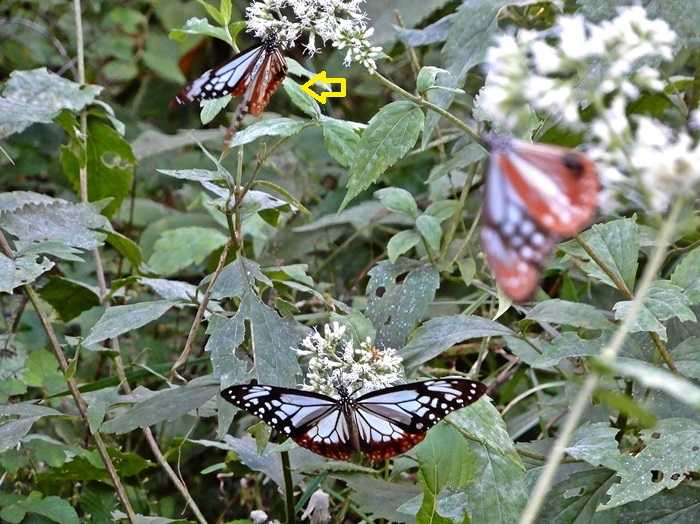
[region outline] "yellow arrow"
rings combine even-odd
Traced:
[[[325,104],[328,98],[337,97],[345,97],[347,93],[346,79],[341,77],[335,78],[328,78],[325,70],[322,70],[311,78],[304,84],[301,87],[303,91],[320,103]],[[320,93],[315,92],[312,88],[316,83],[335,84],[340,84],[340,91],[324,91]]]

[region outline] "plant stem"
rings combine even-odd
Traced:
[[[533,524],[551,487],[557,469],[564,456],[567,447],[580,420],[590,401],[591,396],[598,384],[600,378],[596,372],[587,377],[553,446],[548,456],[542,472],[536,483],[527,505],[519,520],[520,524]],[[618,328],[610,342],[604,347],[601,353],[601,359],[606,363],[613,363],[632,325],[640,311],[644,300],[658,271],[663,263],[676,222],[684,203],[683,199],[678,199],[673,206],[657,237],[656,248],[645,269],[635,296],[621,324]]]
[[[229,239],[225,245],[219,258],[217,266],[208,284],[199,306],[196,312],[194,320],[190,328],[183,350],[170,370],[171,378],[177,374],[177,370],[186,363],[191,353],[193,344],[197,331],[200,326],[203,316],[209,301],[215,284],[224,266],[233,242]]]
[[[629,300],[633,300],[633,295],[624,281],[619,274],[611,269],[595,252],[589,244],[585,241],[581,235],[576,235],[575,238],[587,254],[601,269],[611,280],[619,291]],[[666,346],[657,333],[653,332],[647,332],[651,339],[658,353],[673,373],[679,374],[677,367],[671,355]]]
[[[479,144],[486,149],[486,144],[481,138],[477,132],[450,112],[420,96],[414,95],[410,93],[376,71],[373,74],[380,82],[393,91],[405,98],[419,105],[430,109],[434,111],[449,120],[471,137],[473,141]]]
[[[473,165],[467,178],[462,188],[458,202],[458,205],[453,214],[452,219],[444,240],[442,250],[440,254],[440,259],[444,259],[448,253],[449,247],[455,235],[460,222],[462,218],[462,214],[466,203],[467,196],[469,195],[474,178],[476,174],[479,164],[478,162]]]
[[[289,455],[288,451],[282,451],[281,455],[285,489],[287,524],[295,524],[296,517],[295,514],[295,508],[293,488],[293,483]]]

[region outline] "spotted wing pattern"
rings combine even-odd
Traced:
[[[527,300],[537,287],[541,270],[556,243],[564,236],[574,235],[589,223],[595,213],[599,187],[595,166],[585,155],[569,149],[540,144],[531,144],[511,139],[496,138],[491,142],[492,150],[487,182],[482,242],[488,262],[501,289],[515,301]]]
[[[412,383],[384,389],[366,394],[357,399],[354,404],[356,425],[359,433],[361,450],[372,459],[386,459],[406,451],[424,439],[427,431],[451,412],[466,406],[478,400],[486,391],[486,386],[482,383],[463,379],[449,378]]]
[[[222,391],[221,396],[238,407],[259,418],[281,433],[292,438],[300,445],[322,455],[339,459],[349,459],[353,452],[350,442],[349,429],[336,400],[330,397],[311,392],[263,385],[248,384],[233,386]]]
[[[239,97],[250,82],[249,74],[265,55],[265,44],[259,44],[243,51],[225,64],[207,71],[198,78],[186,86],[171,103],[171,105],[181,105],[191,102],[217,98],[232,94]]]

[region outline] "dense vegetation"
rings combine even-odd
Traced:
[[[13,523],[138,522],[294,522],[517,523],[700,522],[700,323],[700,225],[696,192],[700,172],[700,13],[692,0],[650,1],[637,10],[617,11],[621,1],[423,0],[325,1],[157,0],[5,1],[0,12],[0,296],[0,521]],[[437,424],[417,447],[389,461],[333,461],[301,448],[219,397],[220,389],[249,381],[324,390],[336,369],[369,387],[442,375],[468,377],[488,384],[488,395]],[[572,239],[562,239],[544,266],[541,286],[531,300],[515,304],[497,287],[479,242],[488,156],[478,137],[489,131],[580,149],[597,163],[602,190],[596,222]],[[262,31],[274,31],[285,45],[289,74],[261,117],[247,117],[228,148],[222,142],[237,100],[216,100],[172,110],[167,105],[187,81],[253,44]],[[319,104],[299,87],[319,71],[347,79],[348,95]],[[293,17],[305,8],[316,15],[300,21]],[[321,6],[347,5],[321,14]]]

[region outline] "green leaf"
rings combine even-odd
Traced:
[[[223,26],[227,24],[227,22],[224,18],[221,12],[215,7],[210,4],[205,0],[196,0],[200,5],[204,7],[208,14],[218,23]]]
[[[434,202],[425,210],[425,214],[432,216],[440,222],[440,223],[449,218],[452,217],[459,207],[459,203],[454,200],[439,200]]]
[[[473,142],[470,138],[464,137],[456,141],[447,160],[436,165],[432,168],[426,183],[431,184],[445,176],[463,169],[483,159],[488,155],[486,151],[480,144]],[[447,183],[452,185],[452,182]]]
[[[300,371],[294,350],[306,332],[303,327],[292,320],[281,318],[276,311],[263,303],[251,291],[246,291],[241,300],[237,313],[229,319],[218,321],[214,329],[210,330],[211,336],[207,346],[208,351],[226,352],[223,357],[233,361],[235,349],[244,341],[246,331],[249,330],[249,338],[254,358],[256,376],[260,383],[285,386],[294,386],[297,382],[296,376]],[[244,370],[235,370],[214,360],[215,373],[239,372]],[[212,353],[213,360],[216,355]]]
[[[700,521],[700,488],[695,484],[682,484],[671,490],[665,490],[641,502],[628,503],[622,507],[619,516],[619,522],[646,522],[664,524],[691,524]]]
[[[506,341],[509,349],[526,363],[535,368],[542,369],[549,369],[557,365],[565,358],[589,356],[598,356],[605,342],[603,337],[595,339],[583,339],[571,332],[566,332],[550,341],[544,341],[540,339],[529,340],[530,344],[513,337],[508,337]],[[539,348],[539,353],[534,351],[530,343]]]
[[[102,432],[123,434],[138,428],[150,426],[168,420],[173,420],[200,407],[219,392],[219,383],[210,376],[204,376],[193,380],[184,386],[161,391],[140,401],[136,405],[103,424],[101,428]]]
[[[220,112],[226,108],[232,99],[232,94],[217,98],[206,100],[202,100],[201,103],[200,120],[203,126],[210,123]]]
[[[442,235],[442,229],[438,220],[434,217],[427,214],[422,214],[416,221],[416,227],[427,243],[432,253],[439,253]]]
[[[396,13],[400,13],[402,17],[402,22],[407,27],[414,27],[427,18],[435,11],[448,4],[448,0],[426,0],[418,2],[407,2],[404,0],[383,0],[380,2],[367,2],[364,7],[369,17],[372,22],[372,26],[377,28],[371,40],[378,43],[390,43],[394,42],[398,28],[396,24]]]
[[[157,172],[177,179],[199,182],[211,182],[226,181],[228,173],[224,171],[218,171],[195,168],[191,169],[173,170],[160,169],[156,169]]]
[[[413,369],[437,356],[450,347],[465,340],[490,336],[500,336],[509,335],[513,333],[510,329],[503,325],[491,320],[476,316],[452,315],[454,316],[439,317],[430,319],[421,326],[400,353],[404,360],[404,366],[408,369]]]
[[[190,18],[185,23],[184,28],[171,30],[168,36],[172,39],[179,42],[185,42],[187,35],[201,35],[213,37],[222,40],[232,46],[232,42],[226,30],[222,28],[211,25],[207,19],[203,18]]]
[[[311,223],[301,226],[295,227],[294,231],[298,233],[308,232],[334,226],[347,224],[358,230],[365,228],[377,223],[403,225],[412,226],[414,221],[398,215],[388,215],[383,205],[375,201],[367,201],[338,213],[326,215]]]
[[[460,271],[460,275],[463,281],[466,286],[470,286],[473,280],[476,273],[476,264],[473,258],[466,259],[457,261],[458,266]]]
[[[230,146],[232,148],[252,142],[262,137],[269,136],[287,137],[295,135],[309,124],[305,121],[293,118],[279,117],[262,118],[243,129],[238,131],[234,136]]]
[[[405,230],[393,235],[387,244],[387,254],[391,263],[395,263],[398,258],[399,257],[408,251],[420,242],[420,237],[414,230]]]
[[[439,273],[433,265],[416,264],[409,261],[400,261],[394,264],[385,261],[378,264],[369,271],[370,278],[366,291],[368,303],[365,313],[377,329],[377,337],[374,342],[380,347],[397,349],[403,347],[405,340],[416,324],[423,318],[434,298],[439,285]]]
[[[91,103],[101,91],[102,87],[90,85],[84,86],[66,79],[49,71],[45,67],[31,70],[13,71],[4,86],[0,98],[0,112],[3,116],[0,126],[0,139],[22,131],[34,123],[50,123],[64,109],[77,113]]]
[[[134,241],[118,232],[114,231],[107,232],[106,240],[114,249],[131,263],[132,267],[132,271],[137,272],[140,268],[143,261],[143,256],[140,247]]]
[[[638,264],[638,256],[640,237],[638,226],[634,218],[616,220],[603,224],[596,224],[580,235],[613,274],[626,283],[628,289],[632,290],[634,286]],[[580,266],[589,276],[612,287],[616,287],[608,275],[601,270],[597,263],[590,259],[577,242],[574,240],[560,246],[565,252],[587,261]]]
[[[214,228],[194,227],[184,227],[165,231],[155,243],[153,253],[148,262],[149,267],[154,271],[162,275],[172,275],[193,264],[200,264],[213,252],[224,245],[227,241],[227,236]]]
[[[175,304],[171,301],[161,300],[109,307],[90,331],[88,335],[83,341],[83,345],[89,346],[139,328],[161,317]]]
[[[700,304],[700,246],[687,253],[676,267],[671,277],[671,282],[681,287],[688,298],[691,305],[696,305]]]
[[[49,270],[54,266],[53,262],[43,257],[39,258],[35,255],[23,256],[12,259],[0,253],[0,293],[10,293],[19,286],[33,282],[45,272]]]
[[[376,333],[376,331],[370,320],[361,313],[353,309],[346,314],[342,315],[332,312],[330,317],[331,321],[335,321],[346,327],[347,331],[352,337],[356,345],[358,345],[367,339],[374,340]]]
[[[417,89],[427,100],[444,109],[449,108],[453,101],[455,96],[454,88],[458,87],[457,79],[450,72],[440,68],[430,66],[426,66],[421,69],[417,78]],[[433,111],[428,111],[426,117],[425,126],[423,130],[421,146],[424,150],[429,143],[431,136],[441,117],[442,116]],[[436,86],[449,88],[443,89],[436,88]]]
[[[43,350],[39,350],[31,352],[26,362],[26,366],[22,380],[26,385],[36,387],[44,387],[51,393],[59,391],[64,388],[65,380],[63,375],[58,369],[58,364],[54,356],[50,352]]]
[[[340,164],[344,167],[350,167],[354,160],[360,140],[357,124],[324,116],[322,114],[321,122],[325,146],[329,154]]]
[[[232,0],[221,0],[220,5],[220,11],[223,21],[222,25],[226,25],[230,24],[232,15]]]
[[[689,337],[672,349],[672,357],[677,365],[678,369],[682,370],[683,375],[695,379],[700,379],[700,351],[697,350],[700,345],[700,337]]]
[[[656,389],[664,392],[680,401],[697,409],[700,408],[700,387],[687,379],[658,367],[636,360],[625,359],[611,364],[604,363],[603,368],[608,368],[615,373],[628,377],[633,378],[646,387]]]
[[[14,448],[31,429],[32,426],[40,417],[26,417],[14,420],[11,420],[0,425],[0,453],[10,449]]]
[[[414,219],[418,217],[418,210],[417,205],[411,193],[402,188],[388,187],[379,190],[374,193],[374,197],[379,199],[386,208],[391,211],[402,214]]]
[[[99,295],[97,291],[79,281],[61,277],[51,277],[46,285],[41,288],[39,292],[42,298],[52,306],[59,316],[64,322],[68,322],[85,311],[100,304]]]
[[[308,215],[312,213],[296,198],[282,186],[266,180],[256,180],[253,187],[262,187],[270,189],[283,197],[284,201],[288,203],[292,208],[296,208],[303,213]],[[247,200],[248,194],[244,198],[244,203]],[[283,206],[274,206],[278,208]]]
[[[22,201],[28,202],[10,213],[0,213],[0,227],[18,239],[15,244],[18,255],[45,253],[69,260],[82,261],[76,254],[81,250],[91,250],[102,245],[105,235],[97,230],[110,230],[111,226],[105,217],[100,215],[95,205],[86,203],[76,204],[60,199],[52,199],[48,202],[41,204],[29,203],[35,198],[27,195],[26,191],[12,200],[17,204]]]
[[[393,523],[411,523],[415,521],[415,509],[412,514],[402,512],[400,507],[420,496],[421,489],[412,483],[398,482],[390,482],[365,475],[354,475],[344,474],[335,476],[341,478],[353,490],[352,499],[363,509],[361,510],[376,520],[385,519]]]
[[[636,418],[642,427],[652,427],[656,424],[657,418],[649,411],[637,403],[631,396],[612,390],[604,388],[597,388],[594,393],[594,399],[599,402],[613,409],[625,414],[630,418]]]
[[[289,97],[292,103],[304,113],[317,120],[321,117],[321,111],[317,102],[309,95],[301,89],[301,86],[289,77],[286,77],[282,83],[282,87]]]
[[[553,486],[545,501],[540,513],[541,518],[545,518],[549,524],[575,524],[580,523],[603,524],[613,524],[617,522],[633,522],[636,520],[618,520],[617,511],[596,512],[597,508],[607,500],[606,493],[615,481],[616,476],[615,472],[604,468],[590,468],[580,471],[576,471],[572,474]]]
[[[690,299],[683,293],[683,289],[666,280],[657,280],[652,284],[641,308],[630,328],[630,332],[651,331],[658,333],[663,340],[667,340],[666,328],[662,323],[674,317],[682,322],[689,321],[696,322],[696,317],[690,306]],[[621,301],[614,305],[615,318],[619,320],[624,318],[633,301]]]
[[[86,163],[89,201],[93,202],[108,198],[112,199],[101,212],[107,216],[111,216],[120,206],[124,198],[128,195],[131,188],[136,159],[128,142],[112,127],[100,119],[92,117],[88,119],[88,131],[86,157]],[[61,159],[64,173],[71,182],[76,192],[80,192],[79,169],[82,163],[75,154],[79,145],[74,143],[74,147],[62,147]],[[78,140],[74,137],[73,142]]]
[[[467,2],[462,4],[452,22],[442,53],[446,67],[457,80],[458,85],[462,83],[468,71],[473,67],[480,64],[484,61],[488,49],[493,43],[493,39],[498,30],[498,14],[504,6],[514,3],[513,0],[485,0],[478,2]]]
[[[643,446],[641,450],[633,455],[619,452],[615,435],[618,429],[609,427],[607,423],[598,423],[583,426],[577,430],[567,451],[570,456],[583,460],[593,465],[602,465],[617,472],[621,482],[613,484],[607,492],[611,499],[601,507],[607,509],[617,507],[630,502],[643,500],[665,489],[672,489],[682,482],[685,475],[700,468],[700,454],[698,454],[698,444],[700,437],[700,424],[690,419],[678,418],[660,420],[657,427],[640,431],[639,437]]]
[[[537,321],[553,323],[585,328],[590,329],[607,329],[612,327],[612,323],[607,319],[603,312],[588,304],[571,302],[558,299],[542,301],[529,311],[526,318]]]
[[[31,495],[16,505],[25,513],[33,513],[45,517],[51,521],[63,524],[79,524],[79,519],[75,510],[70,503],[65,500],[55,496],[50,496],[45,498],[37,497]]]
[[[259,264],[253,260],[239,256],[236,260],[224,267],[214,285],[212,292],[212,296],[219,298],[242,297],[245,293],[249,291],[256,281],[261,282],[267,286],[272,287],[273,283],[268,276],[263,273]]]
[[[384,106],[370,121],[359,142],[355,159],[350,168],[347,192],[340,209],[341,211],[358,194],[372,185],[379,177],[384,172],[407,154],[415,144],[424,122],[424,116],[422,110],[412,102],[404,101],[397,101]]]
[[[423,492],[422,504],[416,516],[416,523],[421,524],[449,524],[450,520],[440,516],[438,512],[438,496],[445,488],[460,489],[477,477],[477,471],[474,467],[476,458],[474,453],[457,429],[448,424],[442,423],[433,428],[428,434],[427,439],[415,448],[415,454],[420,466],[418,480]],[[454,458],[460,456],[460,461]]]

